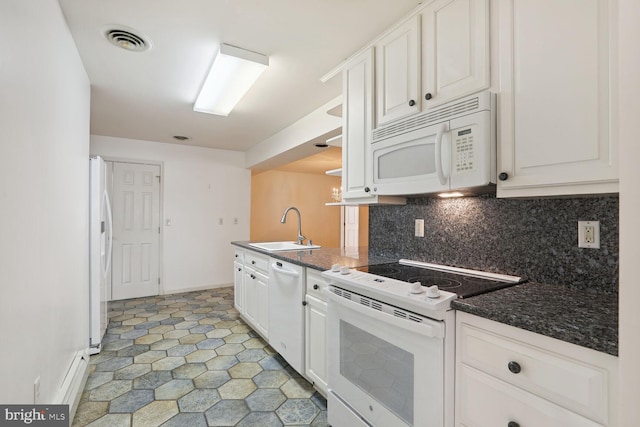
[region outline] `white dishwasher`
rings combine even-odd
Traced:
[[[304,294],[304,276],[303,267],[270,257],[269,266],[269,343],[298,373],[304,373],[304,312],[303,308]]]

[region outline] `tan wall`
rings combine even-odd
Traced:
[[[266,171],[252,176],[251,191],[251,220],[250,239],[254,241],[265,241],[296,240],[297,232],[297,216],[295,212],[288,213],[286,224],[279,223],[282,215],[287,207],[294,206],[300,210],[302,217],[302,234],[313,240],[313,243],[326,247],[340,247],[340,207],[324,205],[331,201],[332,188],[341,186],[341,178],[323,175],[277,171]],[[364,235],[368,238],[368,209],[361,209],[360,222],[360,236]],[[369,241],[361,239],[360,245],[367,245]],[[361,214],[363,210],[367,211],[366,215]],[[362,216],[366,217],[364,223]]]
[[[368,238],[369,220],[368,205],[362,205],[359,209],[359,246],[364,247],[368,247]]]

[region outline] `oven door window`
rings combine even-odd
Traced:
[[[414,406],[414,355],[403,349],[344,321],[340,321],[340,372],[342,376],[357,386],[407,423],[413,426]]]

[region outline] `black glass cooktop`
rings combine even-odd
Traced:
[[[428,287],[433,285],[437,285],[439,289],[457,294],[459,298],[465,298],[512,286],[521,282],[507,282],[489,278],[484,278],[450,272],[435,270],[428,268],[418,267],[397,263],[391,263],[359,267],[358,266],[357,270],[380,276],[394,279],[410,283],[420,282],[423,287]]]

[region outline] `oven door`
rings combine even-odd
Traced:
[[[331,286],[327,292],[329,298],[327,335],[328,339],[329,368],[328,381],[330,400],[337,399],[347,405],[370,425],[384,427],[403,426],[442,427],[445,423],[445,388],[444,343],[445,323],[425,318],[391,307],[393,314],[380,311],[381,303]],[[329,423],[334,427],[348,427],[354,423],[343,415],[348,411],[335,411],[329,406]]]

